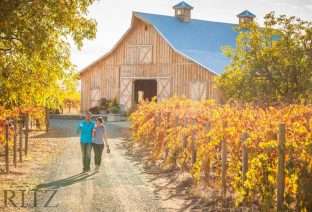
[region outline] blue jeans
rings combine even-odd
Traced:
[[[100,166],[101,164],[102,153],[104,148],[104,144],[98,144],[92,143],[92,145],[94,152],[94,158],[95,164],[96,166]]]
[[[92,146],[91,143],[81,143],[82,160],[83,166],[83,171],[89,171],[90,169],[91,153]]]

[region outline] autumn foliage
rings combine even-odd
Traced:
[[[5,125],[9,124],[9,144],[13,143],[13,138],[14,130],[12,121],[14,120],[16,121],[20,119],[23,115],[27,114],[32,118],[37,120],[43,124],[45,117],[45,112],[44,108],[37,107],[21,108],[5,109],[4,107],[0,107],[0,148],[2,148],[2,145],[6,143],[5,134]]]
[[[307,210],[311,209],[312,167],[312,106],[294,105],[262,108],[249,105],[217,105],[210,101],[199,102],[181,98],[173,98],[159,103],[153,102],[142,102],[131,116],[133,140],[151,149],[152,159],[177,167],[190,173],[196,183],[203,183],[207,187],[219,192],[221,188],[221,140],[225,141],[227,145],[228,156],[227,163],[227,174],[226,178],[228,190],[236,205],[247,204],[256,204],[263,209],[274,208],[276,199],[278,148],[278,127],[280,123],[286,123],[286,162],[285,171],[286,175],[285,202],[285,207],[289,209],[299,208]],[[248,151],[248,171],[244,181],[242,177],[242,134],[247,132],[248,138],[244,141]]]

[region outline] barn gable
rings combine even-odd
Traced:
[[[116,98],[125,109],[129,109],[137,103],[140,98],[149,99],[156,96],[159,101],[166,99],[171,96],[183,96],[197,100],[211,98],[219,102],[222,101],[222,96],[217,88],[215,87],[213,82],[216,75],[221,74],[225,66],[231,61],[222,54],[221,48],[227,45],[234,46],[237,34],[234,29],[235,25],[233,24],[195,20],[191,18],[191,7],[184,4],[174,8],[175,17],[135,12],[133,13],[131,25],[129,29],[112,49],[112,50],[81,71],[80,73],[81,81],[81,107],[82,111],[86,111],[91,107],[96,106],[101,98],[111,99]]]
[[[81,71],[81,73],[88,69],[91,66],[110,55],[128,35],[133,27],[137,19],[139,19],[147,24],[151,25],[162,37],[174,51],[186,58],[200,65],[213,73],[218,75],[222,74],[226,66],[230,63],[230,59],[225,56],[222,51],[222,47],[227,46],[235,47],[237,33],[235,30],[235,24],[207,21],[192,19],[187,22],[180,21],[177,17],[160,15],[138,12],[134,12],[133,14],[131,27],[129,29],[122,37],[112,49],[112,50]]]
[[[136,16],[134,11],[133,15],[130,28],[126,31],[118,41],[112,48],[111,50],[80,71],[81,76],[85,74],[85,72],[92,70],[99,65],[114,65],[129,64],[133,63],[129,57],[131,49],[135,52],[134,48],[140,46],[142,50],[145,47],[152,46],[153,56],[152,63],[189,63],[192,61],[182,55],[178,53],[169,45],[164,37],[156,30],[154,26],[142,19]],[[173,53],[177,53],[176,55]],[[130,47],[133,46],[133,48]]]

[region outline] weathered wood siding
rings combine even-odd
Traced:
[[[115,98],[119,99],[120,91],[120,79],[149,78],[167,78],[170,82],[170,95],[192,97],[192,83],[202,82],[202,86],[206,87],[206,97],[217,99],[218,97],[217,91],[214,87],[212,82],[215,75],[199,65],[176,53],[159,34],[153,27],[134,17],[132,26],[128,33],[113,51],[112,53],[87,68],[81,75],[81,85],[82,101],[81,108],[83,112],[91,107],[92,98],[91,91],[99,87],[101,96],[110,99]],[[132,47],[137,46],[151,46],[152,58],[151,63],[145,61],[144,64],[133,64],[133,61],[140,57]]]

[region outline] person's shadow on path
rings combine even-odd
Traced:
[[[64,187],[65,187],[81,182],[94,179],[95,178],[89,178],[96,174],[96,172],[91,172],[93,173],[82,173],[74,175],[73,176],[58,180],[46,183],[40,184],[36,186],[36,189],[58,189]]]

